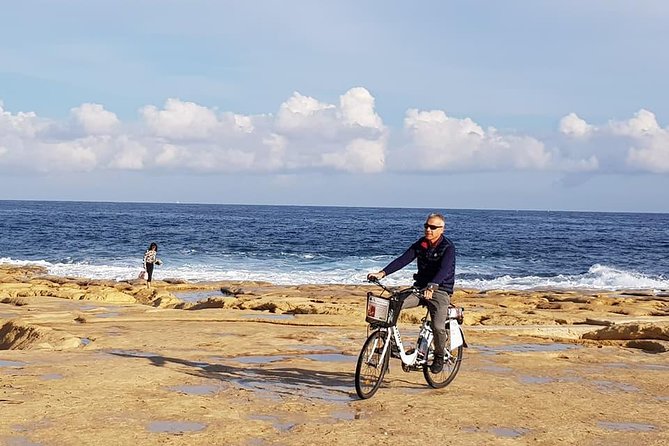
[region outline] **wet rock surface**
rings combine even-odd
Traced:
[[[159,282],[148,291],[141,282],[120,282],[51,277],[43,269],[0,266],[0,410],[0,444],[117,445],[210,444],[419,444],[437,440],[445,444],[577,444],[581,445],[624,444],[664,445],[669,443],[668,391],[666,385],[669,302],[649,289],[623,292],[543,290],[525,292],[457,290],[453,301],[466,309],[464,329],[468,344],[460,373],[445,390],[429,389],[420,372],[403,373],[398,360],[392,360],[382,387],[371,400],[357,400],[353,383],[356,357],[367,334],[364,303],[369,286],[275,286],[265,283],[221,283],[189,284],[182,281]],[[414,309],[401,316],[404,343],[411,345],[424,310]],[[435,421],[445,428],[435,432]]]

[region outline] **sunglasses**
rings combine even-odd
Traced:
[[[424,226],[425,229],[429,229],[433,231],[434,231],[438,229],[443,228],[443,226],[432,225],[425,223]]]

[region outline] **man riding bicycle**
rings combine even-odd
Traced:
[[[427,217],[424,227],[425,235],[410,246],[405,252],[390,263],[379,272],[367,274],[368,280],[378,280],[401,269],[417,258],[417,272],[414,276],[414,286],[423,290],[424,303],[428,307],[434,335],[435,348],[434,359],[429,371],[436,374],[442,371],[444,363],[444,351],[446,339],[446,323],[450,298],[453,292],[455,271],[455,247],[452,241],[443,235],[445,228],[445,217],[438,213],[432,213]],[[414,294],[406,293],[401,309],[412,308],[421,304],[419,297]]]

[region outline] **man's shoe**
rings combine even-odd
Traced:
[[[430,367],[430,369],[431,373],[435,374],[439,373],[443,370],[444,362],[444,358],[443,356],[435,355],[432,363]]]

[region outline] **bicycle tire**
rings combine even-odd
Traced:
[[[357,395],[362,399],[366,399],[372,397],[379,388],[386,372],[388,368],[390,353],[390,345],[385,350],[385,355],[382,355],[386,341],[386,335],[385,330],[374,330],[364,343],[357,361],[355,376],[355,386]]]
[[[424,377],[428,384],[433,388],[441,388],[445,387],[453,381],[459,370],[463,356],[464,346],[462,345],[452,350],[449,348],[450,344],[450,332],[447,328],[447,337],[445,345],[444,363],[444,367],[441,372],[435,374],[430,371],[430,366],[426,363],[423,367],[423,371]],[[430,348],[430,356],[433,357],[434,345],[434,340],[433,338]]]

